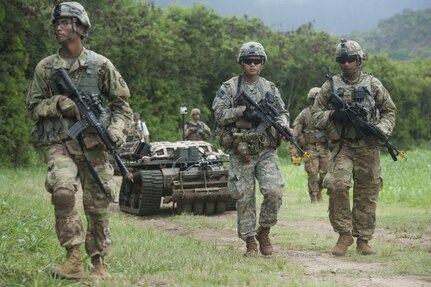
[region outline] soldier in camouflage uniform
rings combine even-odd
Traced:
[[[328,188],[329,202],[329,218],[335,232],[339,233],[339,238],[331,253],[338,256],[345,255],[349,246],[353,244],[353,237],[357,237],[357,251],[364,255],[374,254],[375,250],[368,245],[374,233],[376,217],[376,203],[379,191],[383,185],[380,163],[380,151],[378,146],[368,144],[366,139],[362,138],[349,122],[346,112],[342,110],[335,110],[329,102],[330,90],[330,84],[328,80],[322,87],[321,93],[317,96],[316,101],[312,108],[312,121],[317,128],[328,129],[328,138],[330,142],[330,153],[329,170],[323,182],[324,187]],[[342,73],[333,77],[335,93],[348,103],[354,103],[361,106],[369,111],[368,121],[375,125],[384,135],[388,136],[392,133],[395,123],[395,116],[396,108],[387,90],[377,78],[360,70],[362,62],[368,58],[357,42],[343,39],[338,45],[336,51],[336,61],[339,65]],[[352,186],[353,179],[353,206],[350,210],[349,197],[349,190]]]
[[[212,135],[211,130],[204,122],[200,121],[200,117],[201,113],[199,109],[198,108],[194,108],[191,112],[192,120],[191,122],[187,122],[184,126],[184,134],[185,140],[192,141],[197,141],[208,140],[211,135]]]
[[[307,96],[310,106],[302,110],[293,123],[293,134],[299,144],[304,150],[310,154],[310,158],[304,159],[304,167],[308,177],[308,189],[312,204],[318,201],[322,201],[322,197],[321,193],[322,189],[322,182],[328,170],[328,163],[329,155],[327,134],[325,130],[319,130],[314,127],[311,122],[311,108],[313,105],[316,97],[320,91],[320,88],[314,87],[309,92]],[[290,152],[293,159],[300,159],[294,146],[290,144]]]
[[[54,206],[56,232],[61,246],[66,249],[67,257],[65,261],[52,269],[52,274],[57,277],[78,279],[84,277],[84,269],[79,246],[85,242],[85,250],[91,258],[90,278],[94,279],[110,277],[104,266],[103,258],[109,253],[111,238],[108,222],[108,205],[115,197],[116,186],[113,179],[113,169],[109,162],[106,150],[93,129],[89,129],[83,132],[81,141],[70,139],[65,132],[81,117],[74,102],[60,91],[58,85],[58,68],[65,68],[78,89],[88,94],[97,94],[107,112],[101,120],[105,126],[115,146],[123,145],[132,113],[128,103],[129,89],[120,74],[107,58],[83,47],[82,41],[91,25],[87,14],[83,6],[76,2],[63,2],[54,7],[51,20],[57,41],[61,46],[57,53],[41,60],[35,70],[33,80],[29,89],[26,103],[29,112],[36,123],[31,132],[33,138],[37,145],[45,147],[47,151],[48,170],[45,185],[46,189],[51,195],[51,201]],[[75,197],[81,184],[83,192],[83,203],[87,220],[87,230],[85,233],[79,213],[76,208]],[[89,171],[87,160],[94,168],[103,186],[105,194]]]
[[[257,103],[265,97],[271,97],[275,107],[280,113],[279,123],[283,126],[288,127],[289,120],[279,91],[273,83],[259,76],[264,64],[268,59],[262,44],[255,42],[248,42],[241,46],[237,62],[242,66],[242,74],[223,83],[217,93],[212,106],[218,127],[218,135],[221,145],[229,151],[231,165],[228,174],[228,187],[231,194],[237,201],[236,207],[237,211],[238,236],[246,242],[246,249],[245,256],[257,255],[257,244],[255,239],[259,240],[259,250],[264,255],[271,255],[273,250],[269,237],[270,228],[276,224],[279,210],[282,203],[282,190],[284,183],[276,150],[280,143],[278,135],[271,127],[266,130],[263,136],[259,136],[256,132],[256,128],[259,123],[256,113],[252,108],[247,106],[239,100],[239,96],[242,91],[246,92]],[[257,179],[263,198],[259,219],[259,227],[256,231],[255,177]]]

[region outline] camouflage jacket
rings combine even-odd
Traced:
[[[91,87],[86,89],[96,90],[100,92],[102,104],[108,111],[108,115],[104,122],[106,127],[112,126],[122,131],[127,135],[128,124],[131,120],[132,112],[128,102],[130,95],[128,87],[120,74],[109,60],[105,57],[84,48],[81,53],[71,65],[65,59],[60,56],[59,52],[45,58],[39,62],[35,69],[34,76],[29,89],[26,101],[27,108],[31,116],[36,122],[32,130],[32,137],[36,144],[44,146],[65,141],[69,139],[66,133],[70,126],[73,124],[74,120],[63,116],[57,106],[60,96],[56,90],[52,75],[57,70],[62,67],[69,71],[70,77],[77,87],[81,89],[80,81],[83,73],[90,73],[88,70],[90,66],[94,68],[94,73],[97,73],[95,84],[98,87]],[[87,148],[98,144],[97,137],[89,131],[84,131],[84,141]]]
[[[326,144],[328,143],[326,131],[317,129],[312,125],[311,109],[308,107],[301,111],[294,121],[293,126],[293,135],[297,140],[297,141],[301,146],[306,149],[307,145],[319,143],[320,144]]]
[[[185,139],[194,141],[199,140],[207,140],[211,135],[211,130],[204,122],[200,121],[195,122],[191,121],[192,122],[186,122],[185,126],[184,124],[184,129]]]
[[[212,106],[214,113],[215,119],[219,125],[224,126],[234,123],[242,117],[242,111],[237,107],[235,102],[239,94],[237,90],[238,82],[238,75],[223,83],[217,93]],[[240,88],[246,92],[254,100],[258,102],[264,98],[267,92],[273,93],[275,97],[275,106],[279,111],[281,115],[278,120],[282,126],[289,126],[289,114],[285,109],[285,105],[278,90],[273,83],[259,76],[258,82],[254,84],[255,88],[251,91],[249,86],[242,81]]]
[[[341,74],[333,77],[336,91],[340,90],[337,83],[341,83],[343,87],[341,88],[342,92],[338,92],[339,95],[346,103],[352,103],[352,90],[360,85],[369,86],[369,93],[373,100],[376,110],[373,117],[369,120],[387,136],[391,135],[395,124],[395,116],[396,108],[388,92],[381,82],[376,78],[368,74],[361,72],[360,76],[353,82],[347,81]],[[321,92],[317,97],[311,110],[312,116],[312,123],[316,128],[328,131],[328,139],[331,141],[336,141],[340,139],[341,133],[341,124],[335,122],[330,118],[333,108],[329,103],[330,89],[330,83],[327,81],[323,84]],[[345,128],[345,133],[347,139],[351,138],[354,139],[357,135],[350,123]]]

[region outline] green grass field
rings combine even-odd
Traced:
[[[19,169],[0,169],[0,286],[232,286],[361,286],[362,277],[381,286],[378,280],[395,280],[393,284],[425,283],[431,285],[431,198],[430,187],[431,151],[423,150],[408,151],[408,160],[393,161],[383,152],[382,162],[384,179],[384,188],[380,195],[378,207],[377,230],[372,244],[378,251],[377,255],[368,257],[360,256],[352,250],[344,258],[333,258],[328,254],[337,237],[332,231],[327,218],[327,199],[325,194],[323,204],[311,205],[306,190],[306,175],[302,167],[292,166],[287,159],[282,159],[282,168],[286,181],[279,223],[271,233],[276,253],[271,257],[244,258],[242,254],[244,250],[243,243],[236,238],[236,222],[234,213],[210,217],[187,215],[164,215],[159,218],[145,219],[124,214],[113,208],[111,219],[111,230],[113,235],[112,252],[106,259],[113,278],[103,283],[78,282],[52,279],[49,273],[50,269],[64,258],[64,252],[57,242],[54,227],[54,217],[49,195],[44,189],[45,168]],[[167,228],[157,228],[152,222],[158,222]],[[89,258],[85,256],[85,265],[89,265]]]

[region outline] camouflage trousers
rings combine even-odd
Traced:
[[[238,237],[244,240],[248,237],[256,235],[256,207],[255,184],[255,178],[258,181],[261,194],[263,195],[259,218],[259,224],[264,227],[271,227],[277,223],[278,214],[282,201],[282,189],[284,185],[284,180],[280,170],[279,160],[275,150],[271,149],[267,149],[255,155],[250,155],[250,162],[244,163],[241,157],[235,154],[230,154],[230,166],[228,180],[228,188],[233,198],[237,199],[236,207],[237,211]]]
[[[323,181],[323,186],[328,189],[329,203],[329,218],[334,231],[338,233],[352,232],[353,236],[365,240],[371,240],[375,229],[376,215],[376,203],[379,192],[383,184],[383,180],[381,176],[380,157],[380,151],[378,147],[369,147],[364,140],[353,140],[345,139],[340,152],[338,143],[333,143],[330,147],[330,151],[329,170]],[[349,190],[352,186],[352,179],[354,183],[353,190],[353,205],[350,210]]]
[[[56,222],[56,233],[61,246],[68,248],[85,242],[85,248],[89,256],[99,255],[105,256],[109,253],[111,238],[109,229],[108,208],[110,200],[107,196],[103,194],[88,169],[87,164],[80,150],[76,148],[76,143],[69,142],[69,144],[56,144],[49,146],[47,150],[48,170],[45,185],[47,191],[51,193],[51,201],[54,206]],[[92,165],[103,183],[106,193],[115,198],[115,183],[113,179],[113,169],[108,160],[108,154],[99,147],[96,147],[85,151],[85,155]],[[85,213],[87,220],[87,230],[85,235],[81,218],[76,206],[77,191],[82,187],[83,195],[83,204]]]
[[[304,168],[307,173],[308,177],[308,189],[310,197],[315,196],[321,193],[323,187],[322,186],[323,179],[328,171],[328,161],[329,157],[327,145],[314,144],[312,145],[308,145],[305,150],[312,156],[308,159],[304,159]]]

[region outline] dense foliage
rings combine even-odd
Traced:
[[[425,58],[431,57],[431,36],[429,32],[431,25],[431,8],[417,11],[406,10],[387,19],[380,21],[376,28],[364,33],[355,33],[351,36],[362,43],[369,52],[374,54],[379,53],[387,53],[392,59],[399,60],[407,60]]]
[[[241,68],[236,64],[238,49],[244,41],[254,40],[264,44],[270,60],[262,72],[262,76],[276,83],[279,87],[293,119],[306,104],[306,94],[311,87],[321,85],[325,80],[325,65],[329,64],[334,72],[338,71],[333,59],[337,39],[323,32],[317,32],[311,24],[306,24],[293,32],[274,32],[257,18],[223,17],[200,4],[190,8],[171,6],[165,11],[149,2],[129,0],[110,0],[88,1],[79,1],[86,7],[93,25],[89,36],[84,42],[87,47],[110,58],[128,83],[132,95],[130,102],[133,110],[141,113],[149,128],[152,140],[177,140],[181,138],[181,118],[179,114],[179,105],[186,102],[190,108],[198,107],[203,111],[202,118],[213,125],[211,106],[215,94],[222,82],[239,73]],[[0,1],[0,80],[0,163],[5,164],[25,165],[32,161],[34,152],[28,136],[32,123],[25,109],[26,93],[36,64],[44,57],[55,52],[57,46],[50,30],[50,12],[56,1],[41,0],[33,1],[18,0],[5,2]],[[374,55],[363,69],[374,73],[386,86],[398,107],[398,119],[393,141],[414,144],[418,141],[429,141],[430,112],[431,100],[426,95],[431,88],[430,61],[396,62],[383,55]]]

